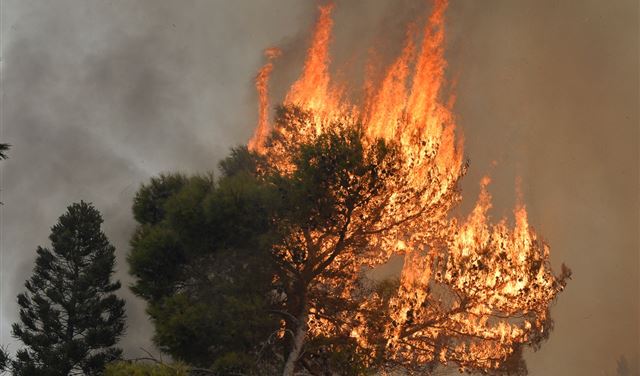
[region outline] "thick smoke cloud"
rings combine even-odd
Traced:
[[[315,3],[292,0],[270,1],[61,1],[5,0],[2,5],[2,141],[13,144],[10,160],[2,162],[1,285],[1,341],[16,349],[9,336],[9,326],[17,317],[15,297],[30,272],[37,245],[46,245],[49,229],[69,203],[82,199],[94,202],[105,218],[105,230],[118,249],[118,277],[128,284],[125,257],[134,223],[130,213],[131,200],[140,183],[159,172],[177,170],[195,172],[211,171],[230,146],[247,141],[256,120],[257,106],[251,80],[262,62],[261,49],[275,44],[285,49],[277,62],[273,80],[276,99],[300,72],[306,40],[315,15]],[[576,274],[552,311],[557,327],[539,352],[527,354],[531,375],[614,375],[617,361],[622,355],[637,373],[639,352],[638,191],[638,4],[632,0],[612,2],[535,0],[523,2],[495,0],[488,2],[452,2],[448,13],[447,50],[451,76],[457,83],[457,112],[471,166],[463,186],[465,200],[458,214],[463,214],[473,203],[481,175],[493,176],[494,217],[509,216],[516,198],[516,176],[522,177],[521,190],[530,213],[530,221],[551,245],[555,268],[564,260]],[[388,62],[399,49],[406,23],[426,14],[423,0],[343,0],[336,7],[335,63],[342,75],[360,81],[362,61],[374,52],[381,63]],[[144,304],[125,291],[128,303],[129,329],[123,344],[129,357],[141,356],[140,346],[150,349],[151,326],[144,315]]]
[[[70,203],[81,200],[92,201],[104,216],[106,233],[118,249],[118,277],[127,285],[129,281],[125,257],[134,223],[130,211],[132,198],[139,185],[153,175],[166,171],[202,172],[215,170],[217,162],[232,146],[247,141],[255,121],[256,108],[251,79],[261,63],[261,48],[296,34],[302,25],[312,23],[314,8],[281,2],[277,8],[268,2],[216,3],[210,2],[106,1],[3,1],[2,49],[3,57],[3,88],[2,141],[13,144],[9,160],[3,162],[2,196],[2,292],[1,315],[2,344],[11,343],[9,325],[17,319],[15,297],[30,274],[37,245],[47,245],[49,230]],[[123,344],[128,356],[141,356],[140,346],[150,349],[151,326],[144,313],[144,304],[125,289],[122,294],[127,298],[128,332]]]

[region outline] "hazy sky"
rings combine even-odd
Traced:
[[[37,245],[48,245],[49,230],[70,203],[82,199],[93,202],[105,217],[105,231],[118,249],[118,277],[129,284],[124,258],[134,224],[130,211],[132,197],[141,182],[162,171],[212,171],[231,146],[246,142],[258,115],[252,80],[262,62],[261,49],[276,44],[286,49],[274,73],[277,94],[297,75],[315,12],[315,1],[285,0],[196,1],[124,0],[2,0],[2,119],[0,141],[11,143],[10,159],[1,163],[1,214],[0,339],[14,351],[17,345],[10,339],[9,326],[17,317],[15,297],[30,274]],[[639,147],[638,4],[636,0],[600,1],[596,0],[452,1],[447,18],[447,46],[450,74],[457,79],[457,112],[472,166],[463,184],[463,211],[473,203],[481,175],[493,175],[494,217],[509,216],[514,203],[515,179],[520,175],[531,222],[552,246],[552,261],[557,271],[562,261],[572,268],[575,276],[552,310],[557,327],[539,352],[527,354],[531,375],[615,375],[616,361],[624,356],[637,371],[640,348],[639,213]],[[336,64],[355,65],[375,42],[384,58],[397,51],[406,21],[426,11],[423,0],[343,0],[336,3]],[[139,347],[150,348],[151,327],[144,316],[144,304],[127,292],[129,327],[123,346],[131,357],[140,354]]]

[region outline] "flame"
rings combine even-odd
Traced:
[[[299,114],[269,125],[267,84],[276,52],[270,53],[256,80],[260,100],[259,122],[248,148],[264,155],[271,165],[284,174],[292,173],[291,146],[309,141],[336,128],[356,124],[362,127],[362,144],[373,145],[379,138],[398,146],[401,177],[385,186],[384,208],[376,215],[382,227],[403,223],[390,231],[374,230],[366,247],[338,255],[314,284],[315,293],[360,303],[358,308],[347,312],[326,312],[327,307],[311,307],[308,324],[310,336],[344,335],[355,339],[362,351],[373,359],[382,351],[385,357],[403,365],[456,362],[460,367],[487,370],[499,368],[514,351],[515,346],[541,338],[547,329],[549,305],[564,285],[564,277],[555,277],[551,272],[548,247],[529,225],[525,205],[519,202],[514,210],[515,224],[512,229],[505,218],[492,225],[488,214],[492,204],[488,189],[490,178],[481,179],[481,191],[473,211],[464,220],[450,219],[448,213],[461,199],[457,185],[467,168],[463,160],[463,139],[452,110],[455,97],[445,91],[449,84],[445,79],[446,61],[444,57],[446,0],[436,0],[431,13],[420,33],[414,25],[409,26],[401,52],[385,70],[380,82],[374,82],[369,74],[364,86],[367,94],[363,103],[352,103],[345,95],[347,83],[335,81],[330,74],[333,4],[321,6],[302,73],[285,96],[284,104],[301,110]],[[363,293],[358,284],[363,267],[374,267],[388,261],[392,254],[405,255],[399,282],[390,297],[379,292]],[[292,234],[291,244],[317,244],[317,255],[327,255],[341,241],[318,231]],[[294,256],[285,245],[274,249],[284,262],[294,263]],[[375,215],[361,207],[351,215],[364,223]],[[382,313],[383,320],[378,326],[372,325],[374,312]]]
[[[265,50],[265,55],[267,58],[267,62],[259,71],[255,79],[255,83],[259,99],[259,118],[257,126],[253,136],[248,143],[248,148],[253,151],[264,152],[264,142],[270,130],[269,119],[269,109],[268,86],[270,76],[273,69],[273,60],[281,54],[280,50],[276,48],[269,48]]]
[[[315,122],[315,131],[317,135],[323,132],[322,124],[341,115],[345,110],[341,101],[342,91],[340,87],[332,84],[329,72],[330,57],[329,52],[333,22],[331,15],[334,5],[330,3],[319,7],[320,16],[317,23],[301,77],[293,84],[284,101],[284,105],[294,105],[311,111],[316,117]]]

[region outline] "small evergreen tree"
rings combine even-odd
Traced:
[[[20,309],[20,322],[13,325],[12,334],[26,346],[17,352],[16,359],[10,361],[14,375],[37,376],[97,375],[102,373],[106,363],[120,357],[122,351],[114,346],[124,331],[125,323],[124,301],[113,293],[120,288],[120,283],[111,281],[115,261],[114,248],[101,230],[102,216],[90,203],[80,202],[70,206],[52,229],[50,237],[52,249],[38,247],[36,263],[33,274],[25,284],[27,292],[17,296]]]

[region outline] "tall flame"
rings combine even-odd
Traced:
[[[388,322],[382,330],[388,356],[403,364],[454,361],[463,366],[475,366],[486,370],[498,368],[514,350],[513,344],[525,344],[546,331],[549,304],[562,288],[565,275],[557,279],[550,271],[548,248],[529,225],[525,206],[519,202],[514,212],[516,225],[511,229],[504,219],[495,224],[489,222],[488,212],[491,207],[491,196],[488,192],[489,177],[482,178],[480,196],[473,210],[465,220],[449,219],[448,212],[460,200],[457,185],[467,166],[463,162],[463,142],[452,110],[454,97],[445,93],[447,64],[444,56],[446,0],[436,0],[431,14],[422,30],[409,26],[400,55],[385,69],[380,83],[367,79],[365,83],[366,98],[363,104],[351,103],[345,95],[346,83],[333,82],[329,68],[333,4],[321,6],[302,73],[286,95],[284,104],[306,110],[312,119],[298,120],[293,128],[276,123],[273,128],[269,127],[267,84],[274,53],[255,79],[260,98],[259,124],[248,147],[262,154],[285,173],[291,170],[287,145],[308,141],[344,123],[358,123],[363,129],[362,144],[371,145],[378,139],[384,139],[399,146],[404,174],[401,181],[403,193],[391,194],[385,214],[390,223],[401,217],[412,217],[397,231],[376,233],[367,248],[356,255],[339,255],[334,261],[336,271],[351,273],[353,280],[347,282],[320,276],[324,291],[334,291],[337,296],[354,300],[358,294],[355,283],[363,266],[373,267],[387,262],[392,254],[404,255],[404,264],[396,294],[388,299],[377,293],[361,301],[360,310],[340,313],[339,325],[322,317],[323,307],[313,307],[308,329],[313,336],[344,331],[372,354],[380,350],[371,340],[375,335],[365,313],[376,310],[387,312]],[[271,144],[267,142],[270,133],[285,141]],[[415,205],[408,205],[407,192],[418,197]],[[324,238],[319,233],[306,234],[311,242]],[[329,236],[322,247],[330,248],[336,244]],[[364,219],[369,213],[357,213]],[[444,338],[457,338],[449,342]]]
[[[365,87],[378,89],[371,95],[370,101],[362,106],[365,110],[361,110],[344,96],[346,84],[333,82],[329,73],[331,32],[333,24],[331,13],[334,8],[332,4],[319,7],[320,14],[315,28],[301,76],[291,87],[284,100],[284,105],[294,105],[309,111],[314,115],[313,121],[301,125],[296,133],[295,138],[311,137],[327,132],[338,120],[345,119],[360,123],[364,129],[368,143],[380,138],[400,143],[406,159],[414,165],[414,171],[409,178],[411,184],[422,186],[430,174],[438,174],[439,185],[424,197],[434,203],[454,185],[463,167],[463,138],[456,134],[455,118],[451,110],[451,98],[445,101],[440,99],[445,81],[444,36],[444,12],[447,6],[447,0],[437,0],[434,10],[424,28],[420,50],[416,51],[414,40],[416,36],[415,27],[409,27],[404,47],[399,57],[387,69],[381,84],[377,85],[373,82],[365,82]],[[256,145],[263,145],[267,136],[262,116],[257,130],[250,144],[251,149],[260,150]],[[271,70],[270,62],[263,69]]]
[[[255,151],[264,152],[264,142],[270,130],[269,121],[269,108],[268,85],[270,76],[273,69],[273,60],[279,56],[281,52],[278,48],[270,48],[265,50],[265,55],[267,59],[267,63],[260,69],[255,79],[255,83],[259,99],[259,113],[258,124],[253,136],[248,143],[248,148]]]

